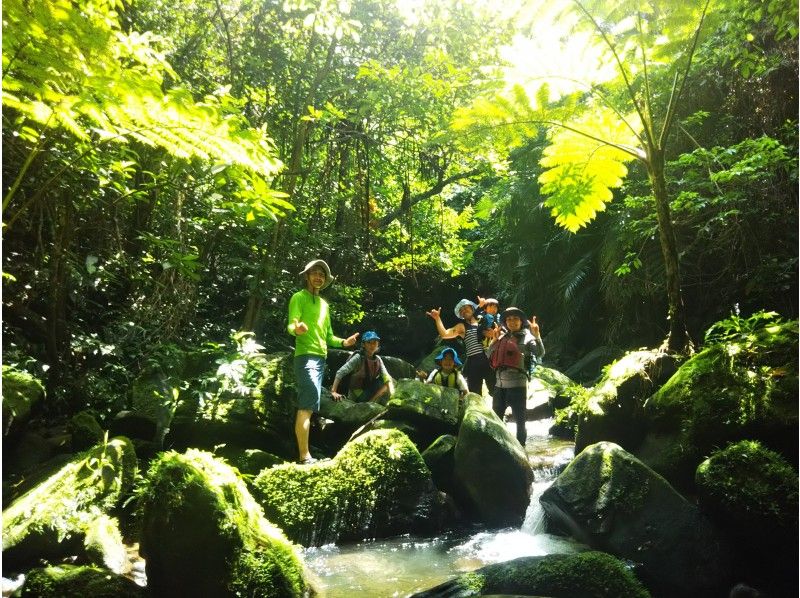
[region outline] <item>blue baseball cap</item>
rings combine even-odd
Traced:
[[[370,331],[365,332],[362,337],[362,343],[363,343],[376,340],[380,342],[380,338],[376,332],[372,330],[368,330]]]
[[[447,355],[445,354],[451,353],[454,363],[457,367],[461,367],[462,363],[459,358],[455,350],[450,347],[446,347],[433,359],[437,365],[441,363],[442,359]]]

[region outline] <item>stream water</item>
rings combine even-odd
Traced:
[[[580,547],[569,539],[544,533],[544,516],[538,498],[573,455],[574,443],[549,437],[548,432],[552,419],[528,422],[527,455],[534,471],[534,481],[531,501],[522,527],[490,531],[482,530],[441,535],[431,538],[402,537],[341,546],[330,545],[304,550],[305,561],[317,577],[317,584],[328,598],[348,598],[359,596],[383,598],[408,595],[437,585],[460,573],[474,570],[484,565],[513,559],[518,557],[575,552]],[[511,433],[515,433],[515,424],[508,423]]]

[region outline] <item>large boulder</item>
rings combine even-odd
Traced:
[[[137,469],[137,459],[130,441],[124,438],[115,438],[75,457],[56,472],[13,502],[3,513],[3,571],[18,570],[43,558],[55,559],[83,553],[88,531],[95,520],[119,504],[121,499],[131,492]]]
[[[191,447],[210,449],[219,444],[232,444],[244,448],[262,449],[286,458],[294,457],[296,449],[293,430],[296,412],[294,376],[291,353],[283,352],[258,357],[259,378],[254,387],[244,386],[237,388],[220,387],[217,391],[204,396],[197,392],[181,392],[178,397],[177,406],[164,442],[166,446],[179,450]]]
[[[105,435],[105,431],[97,420],[95,414],[87,410],[79,412],[71,417],[66,428],[70,434],[71,440],[70,446],[73,452],[77,452],[89,449],[102,441]]]
[[[793,596],[798,595],[798,473],[784,458],[755,441],[740,441],[714,453],[697,468],[696,477],[699,505],[731,538],[736,558],[735,569],[742,579],[747,579],[768,590],[770,595]]]
[[[481,397],[471,393],[467,397],[467,406],[458,433],[458,438],[454,451],[454,471],[455,483],[462,490],[453,497],[469,511],[473,511],[479,520],[491,527],[518,526],[523,522],[529,502],[533,480],[533,473],[524,450],[514,436],[492,410],[488,408]]]
[[[310,590],[302,564],[293,546],[279,529],[266,520],[261,510],[234,469],[206,452],[190,449],[184,455],[169,451],[153,462],[148,472],[147,483],[141,495],[142,528],[139,553],[145,558],[148,587],[155,596],[232,596],[237,595],[285,597],[306,595]]]
[[[26,372],[3,364],[2,369],[2,417],[4,450],[8,448],[7,442],[16,440],[30,417],[32,410],[43,400],[45,392],[41,382]]]
[[[540,501],[552,526],[599,550],[641,563],[641,577],[651,589],[667,596],[712,596],[723,588],[729,577],[729,557],[726,546],[706,517],[692,504],[675,491],[664,479],[617,445],[603,442],[585,448],[542,495]]]
[[[415,379],[405,379],[398,382],[393,395],[386,404],[385,410],[360,432],[391,427],[400,427],[407,433],[419,450],[423,451],[439,436],[447,434],[456,434],[465,410],[466,401],[460,399],[458,390],[431,384],[427,384]]]
[[[94,566],[80,566],[65,564],[34,569],[27,573],[25,582],[14,596],[36,598],[81,598],[85,597],[100,598],[143,598],[150,595],[148,591],[129,579],[106,569]]]
[[[558,554],[522,557],[506,562],[488,565],[475,571],[463,574],[432,589],[415,594],[412,598],[465,598],[475,596],[501,595],[516,596],[545,596],[553,598],[573,598],[580,597],[603,598],[648,598],[650,593],[623,562],[605,552],[589,551],[575,554]]]
[[[405,435],[397,430],[377,430],[360,436],[346,445],[333,459],[310,465],[284,464],[262,471],[254,481],[255,495],[269,518],[283,529],[289,538],[306,546],[317,546],[333,542],[390,536],[409,532],[431,533],[436,531],[441,500],[432,483],[430,473],[415,446]]]
[[[648,399],[644,408],[649,424],[648,436],[634,454],[678,487],[692,488],[696,468],[714,449],[741,440],[757,440],[783,455],[792,463],[797,463],[798,391],[798,332],[797,321],[764,327],[758,332],[740,339],[713,344],[694,356],[680,367],[676,374]]]
[[[599,382],[587,392],[583,409],[579,411],[575,438],[577,454],[587,446],[602,441],[612,441],[629,451],[635,449],[643,439],[646,429],[643,411],[644,401],[677,370],[677,362],[674,356],[658,351],[641,350],[628,353],[607,367]]]
[[[314,445],[319,445],[330,454],[334,454],[341,449],[357,430],[384,412],[386,408],[377,402],[371,402],[357,403],[345,398],[339,401],[334,401],[328,389],[323,389],[320,410],[320,416],[328,421],[322,429],[312,439]]]

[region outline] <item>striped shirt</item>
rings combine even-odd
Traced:
[[[465,338],[464,336],[467,357],[484,353],[483,345],[479,337],[478,324],[469,324],[465,322],[464,324],[465,328]]]

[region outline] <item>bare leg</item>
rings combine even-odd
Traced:
[[[310,420],[312,412],[311,410],[298,409],[297,411],[295,425],[295,432],[298,446],[299,458],[301,461],[311,456],[309,450],[309,442]]]

